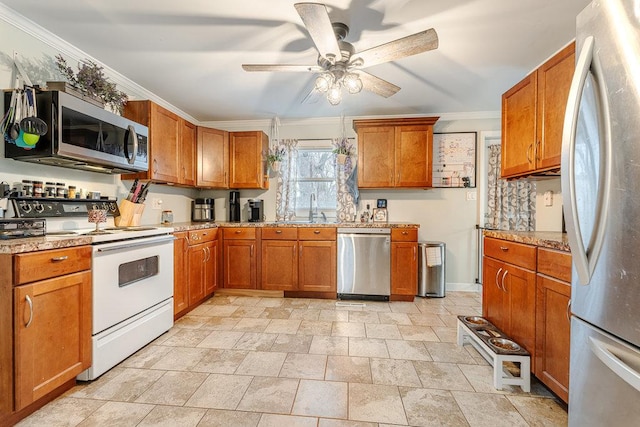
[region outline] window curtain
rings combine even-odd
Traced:
[[[277,141],[277,146],[284,148],[286,153],[281,165],[281,169],[277,176],[276,197],[276,220],[279,221],[291,220],[295,218],[295,213],[296,209],[295,202],[296,201],[294,180],[297,175],[297,165],[295,159],[297,155],[297,150],[298,140],[294,139],[286,139]]]
[[[355,221],[357,212],[357,205],[359,201],[359,193],[357,185],[357,161],[354,155],[348,159],[344,165],[336,163],[336,186],[337,192],[336,215],[338,222],[348,222]],[[332,141],[334,146],[337,145],[341,138],[337,138]]]
[[[488,190],[488,205],[485,217],[485,227],[494,229],[520,231],[533,231],[535,227],[535,212],[536,190],[535,184],[524,180],[508,181],[500,178],[501,160],[501,144],[489,145]]]

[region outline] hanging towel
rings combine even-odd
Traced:
[[[349,193],[352,197],[355,205],[357,206],[359,202],[359,191],[357,181],[357,162],[351,172],[350,176],[347,178],[346,183],[347,189]]]

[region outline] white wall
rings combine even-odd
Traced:
[[[560,182],[560,178],[550,178],[536,181],[536,231],[562,231],[562,206],[563,202]],[[548,191],[552,192],[552,206],[547,206],[544,199],[544,194]]]

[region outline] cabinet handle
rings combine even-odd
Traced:
[[[242,232],[242,230],[237,230],[236,229],[235,234],[241,234]]]
[[[417,249],[417,248],[415,245],[413,248],[413,261],[416,261]]]
[[[401,234],[406,236],[407,234],[408,236],[408,232],[406,231],[402,231],[402,233]]]
[[[498,277],[502,271],[503,270],[502,266],[497,272],[495,278],[495,282],[496,286],[500,289],[500,287],[498,283]]]
[[[314,234],[318,235],[319,233],[320,235],[320,230],[314,230]]]
[[[254,249],[254,245],[252,245],[254,244],[250,245],[250,256],[253,257]]]
[[[508,274],[508,270],[505,270],[502,277],[501,281],[501,285],[502,289],[505,293],[507,292],[504,281],[505,281],[506,275]]]
[[[509,248],[504,246],[500,246],[500,248],[503,252],[507,252],[509,249]]]
[[[68,256],[61,256],[59,257],[55,257],[51,258],[51,261],[54,262],[59,262],[64,261],[68,259]]]
[[[571,319],[571,305],[572,303],[571,298],[568,302],[566,312],[566,317],[569,323],[570,323]]]
[[[25,297],[26,301],[29,306],[30,312],[30,316],[28,321],[25,325],[25,328],[28,328],[32,322],[33,318],[33,304],[31,299],[28,294]]]
[[[153,159],[153,173],[156,174],[158,172],[157,167],[157,160],[155,159]]]
[[[397,178],[397,182],[400,182],[401,173],[399,172],[398,171]]]
[[[278,234],[282,234],[282,230],[276,230],[275,233]]]
[[[528,147],[527,150],[527,157],[528,163],[532,163],[533,161],[531,156],[532,150],[534,146],[532,142]]]
[[[303,248],[302,244],[299,249],[299,253],[301,259],[302,258]]]
[[[541,159],[540,154],[540,149],[541,143],[539,139],[536,143],[535,157],[538,162]]]

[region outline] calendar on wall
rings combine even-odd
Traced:
[[[433,138],[433,172],[432,187],[471,188],[476,188],[476,148],[477,132],[464,132],[462,133],[434,133]]]

